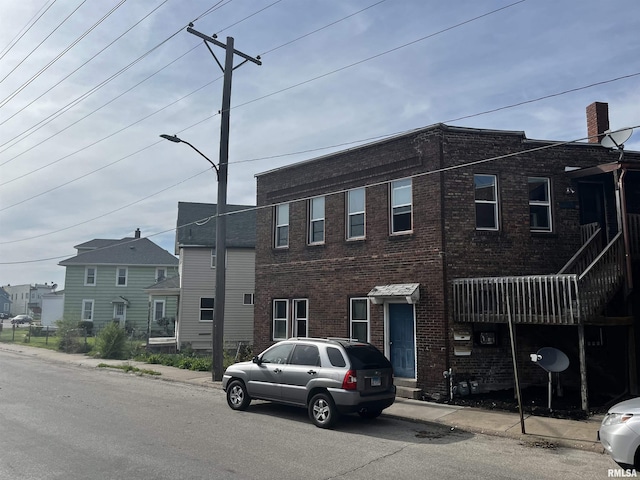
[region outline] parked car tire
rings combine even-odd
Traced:
[[[339,414],[335,406],[335,404],[330,394],[322,392],[315,395],[312,398],[308,408],[308,413],[311,420],[315,425],[321,428],[330,428],[335,424],[338,419]]]
[[[242,381],[238,380],[233,380],[227,388],[226,396],[229,407],[235,410],[246,410],[251,402],[251,399],[248,393],[245,385]]]
[[[382,412],[382,410],[376,409],[367,409],[363,410],[360,410],[358,413],[361,418],[368,419],[374,419],[380,416]]]

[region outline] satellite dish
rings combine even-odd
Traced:
[[[616,148],[620,149],[623,148],[623,144],[629,139],[633,132],[633,128],[628,128],[615,131],[607,130],[604,132],[604,136],[601,142],[601,145],[606,148]]]
[[[561,351],[552,347],[542,347],[536,354],[537,358],[536,362],[546,371],[555,373],[565,371],[569,366],[569,358]]]

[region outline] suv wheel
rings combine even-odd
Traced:
[[[247,392],[246,387],[243,382],[237,380],[233,380],[229,385],[226,392],[227,402],[230,408],[234,410],[246,410],[250,403],[251,399]]]
[[[315,425],[321,428],[331,428],[336,422],[338,417],[338,413],[332,398],[328,393],[318,393],[312,397],[308,410],[309,416]]]

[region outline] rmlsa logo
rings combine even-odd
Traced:
[[[621,478],[628,478],[632,477],[635,478],[639,475],[637,475],[637,471],[634,469],[609,469],[608,472],[608,477]]]

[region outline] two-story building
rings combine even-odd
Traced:
[[[217,204],[179,202],[176,233],[175,253],[180,259],[179,305],[176,332],[176,342],[179,349],[187,346],[200,351],[212,351],[212,331],[216,284],[216,224]],[[225,289],[224,348],[237,349],[240,344],[245,346],[253,344],[254,297],[255,289],[255,205],[228,205],[226,224],[226,266]],[[148,291],[155,295],[164,290],[165,294],[177,293],[162,286]]]
[[[138,228],[134,236],[120,239],[95,239],[76,246],[77,255],[58,263],[65,268],[64,319],[93,322],[94,330],[98,330],[111,322],[116,322],[125,327],[142,335],[148,331],[149,306],[147,293],[143,290],[163,279],[178,275],[178,259],[147,238],[142,238]],[[167,304],[162,306],[169,311],[175,311],[176,305]]]
[[[640,153],[627,151],[622,161],[619,153],[595,143],[530,140],[523,132],[486,130],[438,124],[257,175],[256,293],[254,347],[258,350],[289,336],[344,337],[369,341],[381,348],[391,361],[403,396],[448,396],[449,386],[443,372],[452,372],[458,379],[476,381],[480,391],[513,387],[514,379],[508,322],[515,324],[517,358],[524,384],[545,383],[546,373],[530,361],[530,354],[545,346],[560,348],[572,361],[563,378],[568,391],[573,387],[586,409],[587,384],[615,395],[637,383],[634,350],[636,317],[632,313],[632,283],[637,267],[640,209]],[[597,141],[604,122],[604,113],[589,122],[589,135]]]

